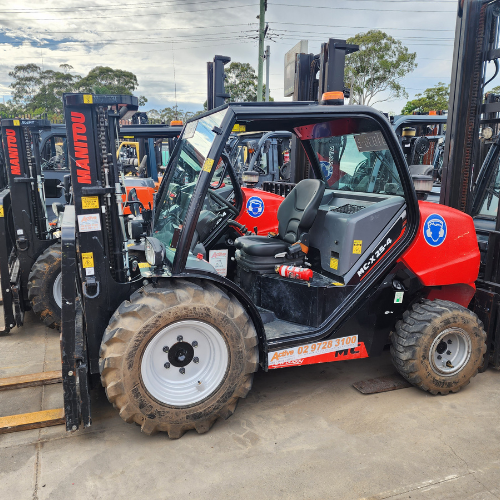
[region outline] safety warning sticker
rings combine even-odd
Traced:
[[[0,217],[2,217],[3,219],[4,215],[4,209],[3,205],[0,205]]]
[[[203,171],[210,173],[212,169],[214,162],[214,160],[209,158],[207,158],[204,163],[203,167]]]
[[[99,231],[101,230],[100,219],[100,214],[87,214],[85,215],[78,215],[78,221],[80,232],[88,232]]]
[[[358,343],[358,335],[351,336],[314,343],[292,348],[271,352],[268,355],[268,363],[269,369],[290,366],[302,365],[320,363],[345,359],[352,359],[368,357],[364,343]]]
[[[93,252],[88,252],[86,253],[82,253],[82,264],[83,268],[94,268],[94,265]]]
[[[335,269],[333,270],[338,270],[338,259],[333,257],[331,257],[330,260],[330,268]]]
[[[98,209],[99,207],[99,201],[98,196],[88,196],[86,197],[82,197],[81,199],[82,205],[82,209]]]
[[[362,252],[362,240],[353,240],[353,254],[361,254]]]

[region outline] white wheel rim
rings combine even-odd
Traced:
[[[434,340],[430,348],[429,358],[432,369],[439,375],[444,376],[453,376],[464,368],[470,359],[471,353],[471,341],[469,335],[463,329],[454,327],[442,331]]]
[[[62,308],[62,273],[59,273],[56,278],[53,285],[53,296],[56,303],[61,310]]]
[[[149,342],[143,354],[141,362],[141,376],[145,388],[151,396],[163,404],[180,407],[193,405],[205,399],[215,392],[224,379],[228,367],[229,357],[229,352],[225,341],[219,332],[209,324],[194,320],[184,320],[170,325],[159,331]],[[183,366],[176,366],[172,363],[179,363],[179,359],[181,364],[188,363]],[[187,350],[187,355],[183,357]]]

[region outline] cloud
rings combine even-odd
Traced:
[[[149,98],[148,107],[160,108],[175,105],[175,88],[178,103],[187,110],[200,110],[206,98],[206,64],[216,54],[231,56],[233,61],[248,62],[256,69],[258,59],[257,54],[258,2],[254,0],[176,0],[132,2],[114,0],[84,3],[71,0],[60,2],[49,0],[37,9],[32,1],[18,0],[14,6],[0,8],[0,92],[7,96],[6,89],[11,81],[8,73],[14,64],[36,63],[47,69],[57,69],[62,62],[71,64],[75,72],[83,75],[98,64],[131,71],[136,74],[140,85],[136,93]],[[423,0],[419,2],[397,2],[361,0],[329,0],[327,10],[322,0],[312,0],[300,7],[298,0],[270,0],[266,20],[269,24],[269,39],[265,43],[271,47],[270,87],[272,96],[277,100],[283,100],[283,79],[284,55],[299,39],[309,39],[309,52],[319,53],[320,45],[330,37],[345,38],[372,28],[380,28],[403,42],[412,51],[417,52],[418,69],[403,80],[410,97],[441,81],[449,84],[456,14],[456,2],[443,0],[439,4]],[[400,112],[406,101],[402,99],[379,104],[381,110]]]

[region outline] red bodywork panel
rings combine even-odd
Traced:
[[[282,196],[257,189],[241,187],[243,198],[242,208],[239,215],[235,220],[239,223],[245,225],[251,232],[256,225],[258,229],[258,234],[267,236],[268,232],[278,232],[278,224],[277,213],[280,205],[284,199]],[[249,212],[247,204],[251,197],[259,198],[263,203],[263,210],[260,215],[252,217]]]
[[[413,242],[400,259],[406,266],[418,276],[424,286],[433,287],[442,286],[442,293],[436,292],[432,298],[441,298],[459,303],[467,306],[474,293],[475,288],[474,284],[478,276],[480,261],[480,256],[473,219],[469,216],[457,210],[442,205],[421,201],[419,201],[420,221],[418,232]],[[441,216],[446,221],[446,237],[440,246],[432,246],[428,244],[424,235],[424,225],[428,217],[434,214]],[[460,288],[446,286],[462,284],[469,286]]]

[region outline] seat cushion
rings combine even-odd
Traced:
[[[264,236],[259,236],[243,236],[235,240],[235,247],[240,250],[249,255],[260,257],[273,257],[279,253],[286,252],[289,246],[289,244],[277,238],[271,238]]]

